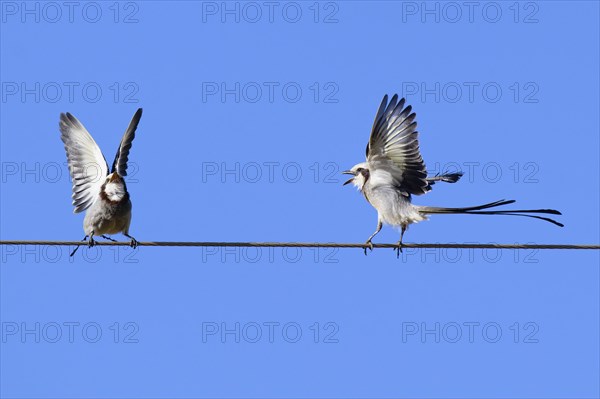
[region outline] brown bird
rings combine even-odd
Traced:
[[[142,112],[141,107],[134,115],[122,139],[118,149],[110,172],[105,158],[100,149],[89,133],[77,118],[70,113],[60,114],[60,125],[61,136],[67,155],[69,170],[72,180],[74,214],[87,210],[83,224],[83,228],[85,233],[84,242],[89,238],[88,244],[91,248],[95,243],[94,236],[100,236],[115,242],[106,234],[116,234],[120,232],[125,236],[131,239],[131,246],[135,248],[138,242],[129,234],[132,205],[128,191],[123,177],[127,175],[127,165],[129,153]],[[72,257],[79,247],[71,253]]]

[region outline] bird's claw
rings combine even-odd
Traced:
[[[402,245],[402,241],[399,241],[396,248],[394,248],[397,254],[397,258],[399,258],[400,254],[401,253],[403,252]]]
[[[372,240],[368,240],[365,244],[364,251],[365,257],[367,254],[367,248],[372,251],[374,247],[371,241]]]
[[[90,237],[88,243],[88,247],[90,248],[96,245],[96,241],[92,238],[94,237]]]
[[[137,248],[138,244],[137,240],[135,238],[131,237],[130,246],[130,247],[134,249]]]

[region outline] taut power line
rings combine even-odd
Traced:
[[[358,248],[363,249],[371,246],[365,243],[293,242],[228,242],[188,241],[163,241],[157,242],[149,241],[147,242],[138,242],[137,246],[156,247],[279,247],[283,248],[287,247],[298,248]],[[552,250],[600,250],[600,245],[592,244],[525,244],[471,243],[403,243],[401,248],[448,248],[471,249],[529,249]],[[1,240],[0,245],[23,245],[68,246],[87,245],[79,241],[54,241],[32,240]],[[131,242],[105,242],[96,241],[94,245],[105,246],[129,246]],[[397,248],[398,244],[373,244],[373,248]]]

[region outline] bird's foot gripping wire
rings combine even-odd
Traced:
[[[89,239],[88,243],[88,247],[90,248],[96,245],[96,241],[93,238],[93,236],[90,236]]]
[[[137,248],[138,244],[138,241],[133,237],[127,234],[123,234],[127,237],[131,239],[130,243],[130,247],[135,248],[133,249]]]
[[[371,241],[379,232],[382,228],[383,224],[381,220],[378,220],[377,228],[375,232],[369,237],[365,244],[364,251],[366,257],[367,253],[367,248],[368,248],[372,251],[374,246],[373,245]]]
[[[371,250],[372,251],[374,247],[371,241],[371,239],[369,239],[365,244],[364,251],[365,257],[367,254],[367,249]]]
[[[103,238],[110,241],[115,242],[117,242],[117,240],[113,239],[112,238],[105,235],[102,235],[102,239]]]
[[[402,240],[401,240],[397,243],[397,247],[394,248],[397,254],[397,258],[399,258],[401,252],[402,254],[403,250],[402,247],[403,245]]]
[[[399,258],[401,252],[404,252],[402,251],[403,241],[403,236],[408,226],[406,225],[402,225],[401,228],[400,240],[399,241],[396,248],[393,248],[396,250],[397,254],[397,258]]]

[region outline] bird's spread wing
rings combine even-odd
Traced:
[[[121,141],[120,145],[118,149],[113,163],[111,172],[117,172],[121,176],[127,176],[127,165],[129,152],[132,146],[132,143],[134,139],[137,127],[142,115],[142,108],[139,108],[134,115]]]
[[[418,135],[416,128],[415,113],[411,113],[412,108],[410,105],[405,107],[405,99],[398,100],[398,96],[394,95],[388,104],[388,96],[385,94],[376,116],[367,148],[367,160],[373,168],[385,170],[392,176],[393,183],[405,195],[413,194],[418,195],[423,194],[431,189],[427,180],[427,171],[419,150]]]
[[[108,173],[108,166],[104,157],[100,149],[84,126],[70,113],[62,114],[61,112],[59,125],[61,133],[61,138],[64,144],[67,155],[68,164],[73,186],[73,204],[75,207],[74,213],[78,213],[88,208],[96,199]]]

